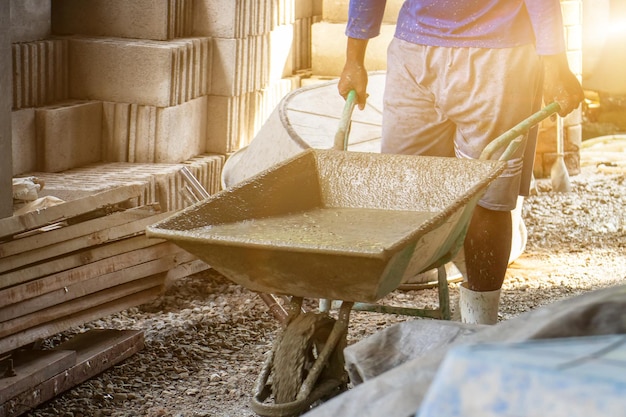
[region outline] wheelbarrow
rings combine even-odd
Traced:
[[[251,408],[261,416],[295,416],[307,411],[315,402],[329,398],[346,389],[348,381],[343,358],[350,313],[355,302],[374,303],[397,288],[403,279],[444,264],[453,258],[461,247],[475,206],[487,187],[505,169],[505,161],[520,143],[518,136],[559,109],[557,104],[547,107],[516,126],[489,146],[480,160],[354,152],[332,149],[309,149],[179,212],[147,229],[147,236],[167,239],[203,260],[229,279],[253,291],[290,297],[289,315],[264,364],[254,388]],[[302,312],[302,302],[306,297],[341,301],[336,320],[326,312]],[[349,133],[349,115],[355,99],[351,93],[342,117],[335,147]],[[500,161],[489,159],[504,144],[506,148]]]

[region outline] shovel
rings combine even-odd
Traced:
[[[566,193],[571,191],[571,185],[568,172],[564,160],[563,122],[562,118],[557,115],[557,157],[551,169],[551,182],[553,191],[561,193]]]

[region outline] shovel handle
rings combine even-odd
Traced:
[[[356,103],[356,91],[351,89],[346,98],[346,100],[340,120],[339,127],[335,135],[334,142],[334,149],[339,150],[347,150],[348,146],[348,140],[351,122],[352,113]]]
[[[528,132],[532,127],[556,113],[560,110],[560,106],[557,102],[553,102],[527,118],[492,141],[487,145],[481,154],[480,159],[485,160],[491,159],[491,157],[497,150],[506,146],[506,148],[498,160],[507,161],[518,148],[523,140],[522,135]]]

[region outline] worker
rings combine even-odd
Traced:
[[[388,46],[383,111],[381,153],[391,153],[469,158],[478,159],[486,144],[536,111],[545,103],[557,102],[560,106],[559,115],[564,116],[577,109],[583,98],[583,90],[577,78],[570,70],[566,54],[560,0],[405,0],[400,10],[393,39]],[[480,200],[469,223],[464,248],[466,279],[460,286],[459,307],[462,321],[467,323],[492,324],[497,323],[500,294],[511,250],[511,213],[520,195],[528,195],[534,157],[536,137],[528,137],[507,163],[504,173],[491,184]],[[338,85],[339,94],[345,98],[350,90],[356,90],[358,109],[366,105],[368,80],[365,57],[368,40],[379,34],[386,0],[350,0],[346,32],[347,38],[346,59]]]

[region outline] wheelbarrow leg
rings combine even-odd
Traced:
[[[439,310],[441,319],[446,320],[450,320],[451,316],[451,313],[449,297],[449,291],[447,277],[447,273],[444,265],[438,267],[438,281],[439,303]]]
[[[437,319],[450,320],[451,314],[447,276],[445,264],[437,268],[438,272],[438,281],[439,309],[423,309],[408,307],[401,307],[372,303],[364,303],[360,302],[354,303],[353,309],[359,311],[375,312],[385,314],[393,314]]]

